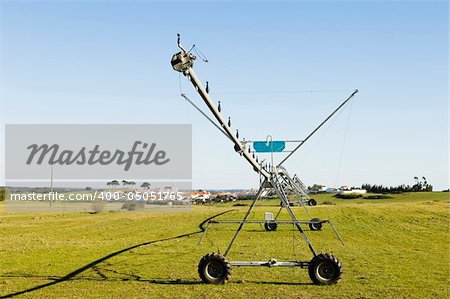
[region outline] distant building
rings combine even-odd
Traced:
[[[347,190],[342,190],[342,191],[338,193],[341,194],[363,194],[367,193],[367,190],[363,189],[355,188],[351,188]]]
[[[204,202],[209,201],[211,197],[211,193],[209,191],[197,190],[199,191],[195,191],[191,192],[190,196],[192,200]]]
[[[326,187],[325,193],[339,193],[340,191],[340,190],[336,188],[328,187],[327,189]]]

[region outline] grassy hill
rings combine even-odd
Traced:
[[[338,285],[324,287],[312,285],[306,270],[287,268],[234,268],[231,280],[226,285],[208,285],[201,283],[197,273],[198,260],[205,254],[219,249],[223,252],[236,227],[234,224],[219,224],[212,226],[201,245],[197,246],[202,231],[200,226],[205,219],[224,212],[218,219],[240,219],[248,208],[229,203],[210,206],[193,206],[191,212],[173,213],[120,212],[95,214],[83,213],[55,213],[17,214],[0,212],[0,250],[1,254],[0,281],[0,297],[17,293],[25,297],[42,298],[115,298],[119,297],[130,298],[142,297],[161,298],[353,298],[447,298],[449,290],[449,193],[436,193],[396,194],[393,199],[372,200],[362,199],[350,200],[336,199],[328,195],[316,195],[319,205],[309,209],[311,216],[331,219],[345,241],[345,246],[341,246],[328,225],[320,232],[307,232],[316,250],[335,254],[343,262],[344,274]],[[257,223],[246,226],[229,255],[230,260],[267,260],[272,257],[281,260],[311,260],[311,255],[297,232],[289,225],[280,226],[278,232],[265,232]],[[263,201],[251,216],[252,219],[263,219],[265,211],[277,211],[277,200]],[[307,218],[300,207],[294,207],[296,214],[303,219]],[[284,212],[281,218],[288,219]]]

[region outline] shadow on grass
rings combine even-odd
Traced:
[[[103,281],[116,282],[127,282],[131,281],[138,282],[142,282],[154,284],[169,285],[188,285],[203,284],[203,282],[196,280],[167,279],[159,278],[149,279],[138,276],[124,278],[114,277],[87,277],[79,276],[68,279],[64,278],[67,276],[62,277],[41,275],[17,274],[13,274],[11,275],[6,275],[0,276],[0,278],[29,278],[47,280],[52,280],[52,282],[73,281],[94,281],[99,282]],[[0,297],[5,298],[16,296],[16,293]],[[37,290],[37,288],[34,288],[25,291],[27,292],[34,290]],[[51,283],[47,283],[40,286],[47,286]]]
[[[199,234],[204,232],[206,223],[214,218],[230,212],[235,210],[227,210],[206,219],[201,223],[199,225],[199,230],[194,232],[187,233],[172,237],[164,238],[150,241],[134,245],[114,252],[94,261],[83,266],[73,271],[62,277],[48,276],[52,281],[44,284],[38,285],[34,287],[13,293],[1,296],[0,298],[11,298],[20,295],[28,293],[70,280],[74,279],[78,275],[90,269],[95,270],[97,265],[108,260],[108,259],[137,248],[157,243],[169,241],[178,239],[188,237]],[[179,282],[177,284],[183,284],[183,281],[179,280],[154,280],[159,282],[153,282],[154,283],[176,284],[175,282]],[[127,280],[146,281],[144,280],[140,280],[140,277],[136,276]],[[105,280],[110,279],[105,276],[98,280]],[[188,281],[187,284],[193,284],[193,282]],[[26,275],[21,277],[27,277]],[[152,282],[152,280],[147,281]]]
[[[205,224],[209,221],[217,217],[236,210],[227,210],[206,219],[198,225],[199,230],[192,232],[166,238],[144,242],[116,251],[83,266],[71,272],[64,276],[52,276],[24,274],[13,274],[0,276],[2,278],[33,278],[51,280],[48,283],[42,284],[20,291],[1,296],[0,298],[10,298],[32,292],[38,290],[70,280],[75,281],[132,281],[149,283],[153,284],[170,285],[187,285],[204,284],[200,281],[196,280],[166,279],[147,279],[134,274],[130,277],[119,278],[115,277],[108,277],[102,273],[98,265],[112,258],[121,254],[140,247],[173,240],[188,237],[202,233],[205,231]],[[245,283],[259,284],[284,285],[311,285],[311,283],[272,282],[252,281],[245,281]],[[84,277],[79,275],[88,270],[92,270],[101,277]],[[232,281],[231,284],[240,284],[244,283],[243,281]]]
[[[198,280],[167,279],[161,278],[148,279],[137,276],[130,278],[106,277],[108,278],[84,277],[80,276],[69,279],[65,279],[72,281],[94,281],[99,282],[103,281],[116,282],[131,282],[129,281],[165,285],[190,285],[205,284]],[[301,286],[314,285],[310,282],[290,282],[268,281],[254,281],[248,280],[242,281],[239,280],[227,282],[227,284],[250,284],[273,285],[282,285]],[[10,275],[6,275],[0,276],[0,278],[28,278],[48,280],[61,281],[65,278],[63,277],[50,276],[40,275],[18,274],[14,274]],[[6,296],[1,298],[7,298]],[[14,295],[12,294],[7,296]]]

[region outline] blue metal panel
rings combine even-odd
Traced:
[[[262,141],[254,141],[253,143],[253,147],[256,152],[282,152],[285,148],[285,141],[268,141],[270,142]]]

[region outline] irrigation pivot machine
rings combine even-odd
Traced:
[[[342,273],[342,267],[340,262],[335,256],[325,253],[317,253],[304,231],[304,226],[309,226],[310,230],[316,231],[321,229],[323,224],[329,224],[338,238],[342,241],[330,220],[321,220],[317,218],[306,220],[298,220],[291,207],[292,203],[289,199],[290,194],[296,195],[305,212],[309,216],[305,204],[313,205],[315,202],[308,197],[306,187],[296,175],[290,176],[282,164],[298,149],[359,91],[355,89],[324,121],[303,140],[293,141],[298,143],[280,163],[274,166],[273,159],[271,164],[262,162],[255,156],[255,152],[283,152],[286,142],[274,141],[268,138],[265,142],[252,142],[239,140],[239,132],[233,133],[229,118],[227,122],[221,113],[220,101],[217,106],[209,94],[208,82],[205,89],[193,70],[193,62],[197,57],[180,45],[180,36],[178,35],[178,47],[180,51],[172,56],[171,64],[174,70],[183,74],[192,84],[214,117],[215,121],[204,112],[184,94],[180,94],[201,113],[234,144],[234,150],[246,160],[261,177],[261,185],[247,212],[242,220],[209,220],[203,235],[200,240],[201,242],[208,229],[208,225],[215,223],[238,223],[239,225],[224,253],[213,253],[207,254],[201,258],[198,267],[199,276],[206,283],[217,284],[225,283],[231,275],[232,267],[254,266],[269,267],[297,267],[308,270],[310,278],[314,284],[323,285],[335,284],[340,280]],[[233,245],[245,223],[264,223],[264,227],[268,231],[276,230],[278,224],[292,223],[296,228],[311,252],[313,257],[310,261],[278,261],[272,258],[267,261],[230,261],[227,257]],[[247,220],[259,198],[270,192],[277,194],[281,201],[279,213],[274,218],[272,213],[266,213],[265,220]],[[286,210],[292,220],[286,221],[278,221],[277,219],[282,209]]]

